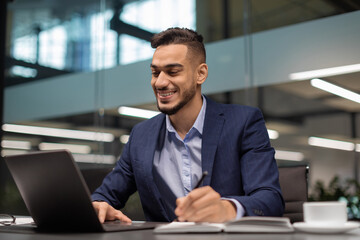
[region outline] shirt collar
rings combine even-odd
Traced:
[[[204,123],[206,108],[206,98],[203,96],[202,95],[203,103],[201,109],[192,128],[194,128],[202,135]],[[171,123],[170,119],[168,115],[166,115],[166,127],[169,132],[176,132],[176,131]]]

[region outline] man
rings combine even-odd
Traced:
[[[223,222],[240,218],[245,215],[282,216],[284,205],[278,180],[278,172],[273,149],[270,145],[267,132],[261,112],[257,108],[235,105],[227,105],[215,103],[201,94],[201,87],[208,75],[205,49],[200,35],[189,29],[171,28],[154,36],[150,44],[155,50],[151,65],[152,77],[151,84],[155,94],[158,108],[163,113],[134,127],[127,144],[113,171],[104,179],[103,183],[92,196],[100,221],[119,219],[123,221],[132,221],[117,209],[123,207],[131,194],[138,190],[147,221],[192,221]],[[202,187],[194,189],[204,170],[209,174],[204,180]]]

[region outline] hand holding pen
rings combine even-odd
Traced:
[[[223,222],[228,221],[235,218],[236,214],[236,210],[234,206],[230,201],[221,199],[221,195],[209,186],[200,187],[208,173],[205,171],[193,190],[186,196],[177,199],[175,213],[177,217],[177,221],[205,222]]]

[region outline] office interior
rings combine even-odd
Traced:
[[[144,114],[157,114],[155,99],[150,84],[151,74],[149,66],[153,52],[148,42],[152,35],[169,27],[185,27],[195,29],[204,36],[209,68],[209,76],[203,87],[203,93],[221,103],[250,105],[262,109],[272,146],[276,149],[277,165],[309,165],[308,183],[309,197],[316,200],[322,197],[326,200],[341,196],[359,208],[360,114],[360,2],[356,0],[137,0],[15,0],[2,3],[5,12],[1,35],[5,51],[1,53],[5,63],[2,67],[2,133],[1,156],[41,150],[66,149],[72,152],[81,169],[95,169],[112,168],[120,155],[134,125],[147,118],[131,116],[125,110],[148,110]],[[20,196],[2,160],[0,170],[0,213],[28,214]],[[136,194],[130,201],[127,208],[140,219],[142,210],[136,203]],[[342,95],[324,90],[323,85],[342,90]],[[360,218],[360,213],[355,208],[353,218]],[[319,189],[327,193],[319,197]]]

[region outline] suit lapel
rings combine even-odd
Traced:
[[[167,216],[169,222],[175,218],[169,214],[163,200],[161,199],[161,195],[158,186],[158,179],[154,179],[157,177],[154,173],[154,169],[153,165],[155,150],[163,147],[166,129],[165,126],[165,115],[162,115],[162,117],[153,123],[150,128],[150,132],[144,137],[143,148],[144,148],[143,155],[144,162],[143,166],[143,170],[145,174],[145,181],[150,194],[152,194],[151,198],[152,198],[159,207],[161,212],[162,212],[161,216]]]
[[[206,97],[207,102],[207,106],[205,116],[203,133],[202,142],[202,167],[203,171],[208,171],[208,177],[204,181],[204,185],[210,185],[213,169],[213,165],[218,144],[223,126],[225,121],[222,109],[220,105],[207,98]]]
[[[143,154],[142,156],[144,160],[144,165],[143,165],[146,178],[148,180],[152,183],[153,181],[153,177],[152,173],[153,169],[153,160],[156,148],[162,147],[163,142],[165,133],[164,134],[165,128],[164,122],[165,116],[164,116],[150,126],[149,131],[143,137]]]

